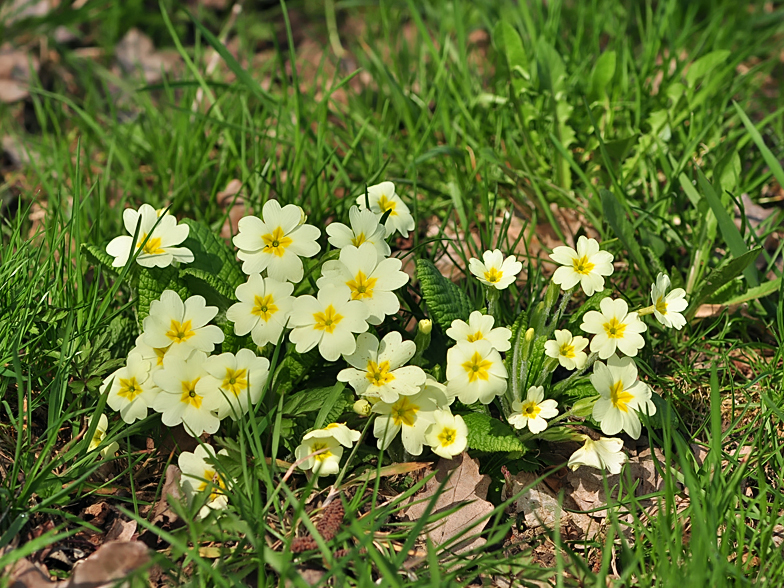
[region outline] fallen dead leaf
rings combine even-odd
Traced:
[[[134,520],[125,521],[120,518],[116,518],[106,533],[105,540],[108,541],[130,541],[137,529],[137,522]]]
[[[432,498],[436,496],[436,502],[431,511],[431,516],[436,516],[459,505],[463,505],[458,511],[433,523],[427,530],[428,537],[436,546],[449,542],[455,538],[465,536],[464,540],[452,545],[449,550],[454,553],[460,553],[479,547],[485,543],[485,539],[477,536],[484,528],[488,521],[482,519],[494,510],[493,505],[485,499],[491,481],[489,476],[479,474],[478,461],[469,457],[466,452],[450,460],[441,459],[436,466],[436,475],[429,480],[423,492],[411,499],[412,504],[403,512],[403,519],[414,522],[423,516]]]
[[[178,520],[178,515],[170,508],[169,501],[169,497],[175,500],[180,500],[183,496],[179,485],[181,474],[180,469],[174,465],[169,465],[166,470],[165,479],[160,498],[155,507],[153,514],[152,524],[159,524],[164,522],[173,523]]]
[[[116,581],[128,577],[131,573],[147,564],[150,560],[148,547],[139,541],[112,541],[104,544],[93,554],[86,559],[76,564],[71,577],[63,586],[63,588],[100,588],[104,586],[116,586]]]
[[[10,581],[9,588],[49,588],[54,584],[50,579],[48,574],[41,568],[39,564],[34,564],[26,559],[21,559],[16,562],[10,570],[6,572]]]
[[[151,39],[136,28],[131,28],[115,48],[115,55],[122,70],[127,74],[131,74],[141,70],[146,83],[155,83],[161,80],[165,72],[172,71],[180,62],[180,58],[176,51],[156,51]]]
[[[29,86],[31,79],[31,69],[37,73],[39,69],[39,63],[37,59],[24,51],[10,48],[6,43],[0,50],[0,102],[10,103],[25,99],[29,94]]]
[[[244,195],[241,191],[243,186],[242,182],[238,179],[231,179],[224,190],[217,193],[216,197],[219,206],[224,210],[228,209],[228,216],[221,229],[221,237],[228,240],[238,233],[238,223],[241,218],[250,214],[250,211],[245,202]]]

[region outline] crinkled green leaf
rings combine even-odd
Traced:
[[[566,379],[552,387],[552,395],[557,399],[559,404],[568,407],[572,406],[578,401],[582,399],[597,395],[598,393],[590,381],[587,375],[571,383],[567,386]]]
[[[548,336],[538,336],[533,342],[527,364],[528,368],[524,380],[525,384],[520,393],[525,396],[529,387],[533,385],[537,380],[543,369],[545,356],[544,349]]]
[[[113,275],[118,275],[122,268],[117,268],[112,266],[114,258],[110,255],[102,248],[91,244],[83,243],[81,246],[82,253],[85,254],[92,265],[101,266],[104,270],[109,272]]]
[[[223,285],[222,290],[228,293],[227,297],[233,299],[235,288],[245,281],[245,276],[242,272],[233,250],[217,234],[204,224],[190,219],[186,219],[182,222],[189,226],[189,236],[182,244],[194,253],[194,261],[187,265],[188,272],[195,277],[203,276],[202,272],[214,276],[215,280]]]
[[[595,293],[574,313],[569,317],[569,321],[565,327],[573,334],[577,334],[585,313],[591,310],[598,310],[600,306],[601,300],[610,296],[611,294],[611,290],[606,288],[601,291]]]
[[[178,269],[172,266],[163,268],[148,268],[140,267],[139,272],[137,310],[137,318],[140,330],[144,319],[148,316],[151,302],[160,298],[161,294],[167,289],[174,290],[184,300],[190,295],[185,284],[179,277]]]
[[[495,453],[504,453],[515,452],[523,454],[528,450],[510,426],[496,418],[486,414],[478,413],[462,414],[468,430],[468,447],[479,451]]]
[[[510,352],[506,353],[504,359],[504,364],[511,379],[514,373],[513,358],[517,352],[518,346],[523,344],[525,333],[528,327],[528,312],[521,312],[515,320],[510,329],[512,333],[510,340],[512,345]]]
[[[315,348],[305,354],[300,354],[293,350],[289,351],[285,358],[281,361],[275,375],[273,383],[273,389],[279,394],[283,394],[287,393],[318,363],[320,355],[317,348]]]
[[[432,317],[442,329],[449,328],[453,320],[458,319],[467,321],[469,314],[473,310],[470,301],[465,293],[455,284],[443,276],[431,261],[419,258],[416,262],[416,272],[428,310]]]
[[[192,293],[204,296],[208,303],[216,306],[220,309],[224,311],[236,301],[235,296],[234,289],[214,275],[202,269],[191,267],[185,267],[180,270],[180,276],[187,285]]]

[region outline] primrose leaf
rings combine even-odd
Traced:
[[[523,454],[528,450],[510,426],[494,417],[483,413],[471,413],[462,415],[468,430],[468,447],[479,451],[495,453],[507,453],[514,452]]]
[[[114,276],[119,275],[123,268],[112,267],[113,260],[115,259],[102,248],[91,244],[83,243],[80,248],[93,265],[101,266],[104,270],[109,272]]]
[[[416,274],[421,286],[422,293],[430,313],[442,329],[449,328],[453,320],[458,319],[467,321],[472,308],[470,301],[465,293],[455,284],[441,275],[439,271],[431,261],[423,259],[416,259]]]
[[[140,330],[144,319],[148,316],[151,302],[160,298],[161,294],[168,289],[174,290],[183,300],[190,296],[186,285],[179,277],[178,269],[172,266],[163,268],[147,268],[141,267],[139,272],[138,289],[137,318]]]
[[[245,282],[245,276],[242,272],[233,250],[214,232],[205,224],[186,218],[183,223],[189,226],[189,236],[182,244],[194,253],[194,261],[186,266],[191,275],[197,275],[193,270],[200,270],[215,277],[218,282],[224,284],[223,290],[229,292],[228,298],[233,299],[236,287]]]
[[[180,276],[194,294],[199,294],[205,297],[208,303],[215,305],[220,309],[224,311],[235,301],[235,295],[234,290],[225,282],[221,280],[213,274],[201,269],[193,267],[180,268]]]
[[[275,375],[273,382],[273,388],[279,394],[284,394],[289,392],[316,364],[319,360],[319,354],[318,349],[314,349],[301,355],[292,349],[280,363]]]

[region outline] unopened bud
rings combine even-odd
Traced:
[[[432,321],[429,319],[424,319],[418,322],[418,331],[425,335],[429,335],[432,330]]]
[[[533,340],[535,335],[535,331],[533,327],[526,329],[526,331],[524,337],[525,341],[529,343]]]
[[[365,417],[369,416],[372,408],[370,402],[365,399],[360,399],[355,402],[353,406],[353,411],[357,414],[361,416]]]

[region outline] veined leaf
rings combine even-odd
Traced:
[[[455,284],[442,276],[440,272],[431,261],[424,259],[416,259],[416,272],[428,310],[431,315],[442,329],[449,328],[453,320],[458,319],[466,321],[472,309],[470,301],[465,293]]]
[[[480,451],[498,453],[504,453],[515,452],[523,454],[528,450],[510,426],[496,418],[486,414],[478,413],[462,414],[468,430],[468,447]]]
[[[190,249],[194,255],[194,261],[183,268],[189,270],[193,276],[201,278],[205,273],[214,276],[216,281],[222,284],[221,289],[229,299],[234,299],[234,292],[236,287],[245,282],[245,276],[242,272],[233,250],[217,235],[207,226],[191,219],[186,219],[182,223],[189,225],[189,236],[181,245]]]
[[[189,293],[185,284],[179,277],[178,269],[172,266],[162,268],[140,268],[138,284],[137,319],[141,330],[143,321],[148,316],[151,302],[160,298],[161,294],[167,289],[174,290],[183,300],[188,297]]]

